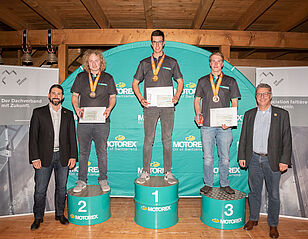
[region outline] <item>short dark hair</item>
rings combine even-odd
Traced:
[[[49,94],[50,94],[52,89],[55,88],[57,88],[61,90],[63,95],[64,95],[64,91],[61,85],[57,84],[53,84],[50,88],[49,90]]]
[[[214,52],[209,56],[209,60],[211,63],[212,58],[211,60],[212,56],[216,55],[221,57],[223,62],[224,62],[224,56],[221,52],[217,51],[215,52]]]
[[[156,36],[162,36],[164,42],[165,37],[163,32],[160,30],[156,30],[152,32],[151,37],[151,41],[153,41],[153,37]]]
[[[259,86],[256,87],[256,92],[254,93],[257,93],[257,90],[260,88],[265,88],[269,89],[269,92],[272,93],[272,89],[270,85],[265,83],[261,83],[257,85]]]

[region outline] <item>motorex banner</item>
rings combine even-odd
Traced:
[[[144,137],[143,124],[143,109],[132,91],[132,81],[140,60],[152,55],[152,51],[149,40],[144,42],[137,42],[116,47],[103,53],[107,63],[106,71],[113,76],[118,90],[117,103],[111,114],[111,129],[108,141],[108,180],[111,187],[111,196],[134,196],[134,181],[142,169],[142,150]],[[177,59],[184,79],[184,90],[175,111],[175,118],[173,134],[173,158],[172,171],[179,181],[179,196],[199,196],[199,191],[203,184],[203,155],[199,129],[194,122],[194,108],[193,103],[196,86],[199,78],[210,73],[209,60],[210,52],[197,47],[181,43],[167,41],[164,50],[165,54]],[[223,69],[224,73],[235,78],[239,86],[242,97],[239,101],[238,116],[238,127],[233,130],[233,141],[230,152],[230,161],[229,180],[232,187],[247,193],[248,189],[247,171],[240,169],[237,163],[237,150],[244,112],[255,106],[254,93],[254,86],[234,67],[226,61]],[[158,122],[153,149],[151,165],[151,175],[163,175],[163,151],[161,137],[160,121]],[[88,184],[97,184],[98,173],[97,160],[94,145],[92,142],[88,173]],[[72,109],[70,89],[78,73],[84,70],[81,66],[65,80],[62,85],[65,90],[65,97],[64,106]],[[78,163],[76,168],[69,173],[68,188],[73,187],[78,179]],[[219,186],[218,157],[215,149],[214,186]],[[139,86],[143,93],[143,82]],[[174,88],[178,85],[174,81]]]

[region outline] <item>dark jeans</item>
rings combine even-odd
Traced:
[[[79,146],[79,169],[78,180],[82,181],[87,182],[88,165],[89,155],[90,154],[92,139],[95,144],[96,153],[98,161],[99,175],[98,180],[107,180],[107,140],[109,135],[110,129],[110,122],[105,123],[93,124],[84,124],[82,123],[77,125],[77,134]]]
[[[54,169],[55,177],[55,196],[54,200],[55,204],[55,215],[58,216],[64,215],[65,202],[66,198],[66,188],[68,173],[68,166],[62,167],[60,160],[60,152],[55,152],[51,163],[49,167],[41,167],[41,169],[35,169],[35,179],[34,177],[35,183],[34,203],[33,210],[35,219],[42,219],[44,215],[46,199],[46,194],[53,168]]]
[[[144,135],[143,156],[143,171],[150,173],[150,166],[152,154],[152,149],[155,137],[155,132],[157,124],[158,119],[160,118],[161,126],[161,133],[163,148],[164,170],[166,172],[170,172],[172,163],[172,133],[174,122],[174,108],[161,108],[153,107],[151,108],[144,108],[144,129],[145,137]]]
[[[280,181],[281,173],[280,171],[274,172],[270,167],[267,156],[261,156],[253,153],[252,158],[249,165],[249,180],[250,192],[248,196],[250,208],[250,220],[258,221],[259,217],[261,202],[261,196],[263,184],[263,179],[265,179],[266,186],[268,194],[268,222],[269,226],[278,226],[280,207],[279,185]]]

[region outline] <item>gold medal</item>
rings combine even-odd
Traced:
[[[92,77],[90,71],[88,74],[89,78],[89,82],[90,88],[91,91],[89,95],[91,98],[95,98],[96,94],[95,91],[101,74],[101,71],[96,77],[94,83],[93,82]]]
[[[154,75],[152,79],[155,83],[158,79],[158,73],[161,67],[165,57],[165,55],[164,53],[160,60],[157,66],[157,68],[156,68],[153,55],[151,57],[151,62],[153,74]]]
[[[218,95],[214,95],[216,96],[213,96],[213,102],[217,103],[217,101],[218,103],[220,99]]]
[[[155,83],[158,79],[158,76],[156,75],[154,75],[152,79]]]
[[[96,94],[95,92],[91,91],[89,95],[91,98],[95,98]]]
[[[220,99],[218,95],[220,85],[222,81],[223,75],[222,71],[218,79],[216,87],[215,85],[212,73],[210,75],[210,81],[214,97],[213,95],[213,102],[217,103],[217,101],[218,103]]]

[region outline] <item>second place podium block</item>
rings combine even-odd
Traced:
[[[135,180],[135,222],[139,225],[146,228],[155,229],[161,229],[170,227],[174,225],[178,222],[178,183],[172,185],[167,183],[162,176],[151,176],[150,180],[149,180],[143,184],[138,184]]]
[[[110,204],[110,192],[103,192],[99,185],[87,185],[86,189],[79,193],[74,193],[72,189],[68,190],[67,196],[68,200],[68,218],[70,222],[76,225],[92,225],[96,224],[101,223],[107,220],[111,217]]]

